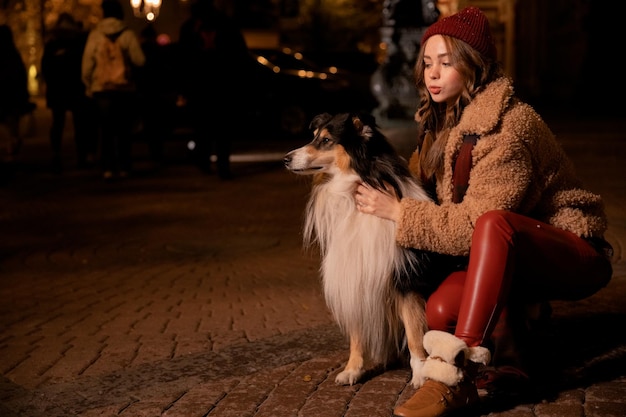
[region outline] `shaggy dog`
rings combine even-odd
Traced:
[[[354,198],[355,188],[361,183],[383,190],[387,187],[393,188],[398,196],[424,200],[430,199],[417,179],[410,173],[406,160],[401,157],[378,129],[372,116],[346,113],[334,115],[321,114],[312,119],[313,140],[303,147],[290,151],[284,158],[285,168],[296,174],[313,176],[311,193],[306,208],[303,232],[305,247],[317,242],[322,258],[321,271],[325,300],[341,330],[349,338],[350,354],[344,370],[336,376],[336,383],[353,385],[364,375],[366,359],[383,366],[406,357],[405,348],[409,350],[413,386],[419,386],[422,367],[426,356],[422,340],[427,327],[424,311],[425,298],[451,270],[451,261],[442,255],[400,247],[395,240],[395,224],[391,221],[359,212]]]

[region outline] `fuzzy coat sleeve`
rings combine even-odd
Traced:
[[[513,211],[562,228],[581,236],[601,236],[607,227],[601,197],[581,188],[571,163],[547,126],[531,107],[515,98],[510,80],[503,78],[492,83],[467,106],[458,125],[451,130],[444,152],[444,172],[442,181],[436,185],[438,202],[422,202],[406,198],[401,200],[402,214],[397,226],[397,242],[403,246],[457,255],[468,255],[475,223],[479,216],[487,211],[499,209]],[[453,203],[452,168],[461,146],[464,134],[479,134],[480,138],[473,151],[468,188],[463,201],[457,204]]]

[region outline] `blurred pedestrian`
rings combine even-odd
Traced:
[[[0,26],[0,140],[3,157],[10,161],[18,153],[22,144],[22,139],[20,129],[20,121],[22,116],[33,110],[33,104],[30,100],[30,95],[28,91],[28,80],[26,66],[16,46],[11,28],[6,24]]]
[[[56,172],[62,171],[62,142],[67,112],[72,116],[74,138],[78,168],[85,168],[91,165],[95,160],[97,141],[97,132],[94,127],[94,107],[91,99],[86,96],[85,89],[81,76],[81,65],[87,34],[70,13],[61,13],[44,46],[41,67],[42,75],[46,87],[45,91],[46,103],[52,114],[52,122],[49,135],[52,154],[52,169]]]
[[[251,58],[244,38],[240,29],[230,17],[215,7],[212,0],[197,0],[191,7],[191,16],[181,25],[179,41],[183,55],[182,92],[191,113],[196,148],[194,150],[196,161],[205,172],[211,172],[211,156],[214,151],[217,159],[217,173],[221,179],[231,179],[230,158],[232,138],[243,133],[242,125],[246,122],[240,119],[246,115],[245,111],[248,74],[251,67]]]
[[[140,43],[146,58],[145,64],[142,68],[137,79],[140,98],[142,137],[147,142],[152,160],[158,168],[164,161],[164,143],[171,136],[173,128],[172,123],[172,113],[175,108],[177,95],[176,84],[176,74],[173,63],[175,59],[171,52],[173,47],[168,41],[162,44],[159,40],[157,31],[152,24],[148,24],[140,33]]]
[[[87,95],[94,98],[97,109],[103,179],[108,180],[128,177],[132,167],[131,153],[134,127],[140,116],[138,109],[136,78],[137,68],[144,65],[145,57],[137,36],[124,22],[124,14],[122,4],[116,0],[103,0],[102,5],[103,18],[90,32],[86,43],[82,61],[82,78],[85,85]]]

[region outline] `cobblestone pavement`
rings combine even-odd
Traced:
[[[348,346],[331,319],[320,291],[317,254],[302,251],[300,227],[309,183],[283,169],[279,156],[299,143],[235,143],[232,181],[221,181],[177,159],[158,170],[152,170],[139,143],[136,149],[138,173],[118,183],[102,183],[98,172],[73,169],[73,143],[65,143],[66,170],[60,175],[48,173],[47,113],[39,106],[34,134],[27,138],[13,175],[0,186],[0,417],[128,416],[225,417],[340,417],[391,416],[393,407],[412,394],[407,366],[372,371],[367,380],[353,386],[336,386],[333,378],[347,359]],[[626,269],[624,261],[626,230],[626,123],[622,121],[555,120],[552,125],[588,186],[604,196],[611,225],[607,237],[615,247],[614,278],[607,288],[582,302],[554,303],[553,322],[540,349],[549,366],[544,380],[537,382],[537,397],[515,401],[484,401],[482,415],[520,417],[626,416]],[[383,129],[402,152],[410,149],[411,127],[390,125]],[[253,162],[250,151],[264,148],[266,158]],[[168,152],[183,154],[174,142]]]

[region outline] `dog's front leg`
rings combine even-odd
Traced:
[[[343,371],[338,374],[335,380],[336,384],[349,385],[355,384],[364,373],[364,368],[363,349],[360,337],[353,332],[350,336],[350,353],[348,362]]]
[[[423,382],[421,374],[422,368],[427,355],[423,346],[423,337],[427,329],[427,323],[425,315],[425,301],[420,295],[413,293],[400,296],[399,305],[399,311],[405,330],[408,348],[410,353],[410,363],[412,371],[412,378],[411,383],[416,388],[420,387]]]

